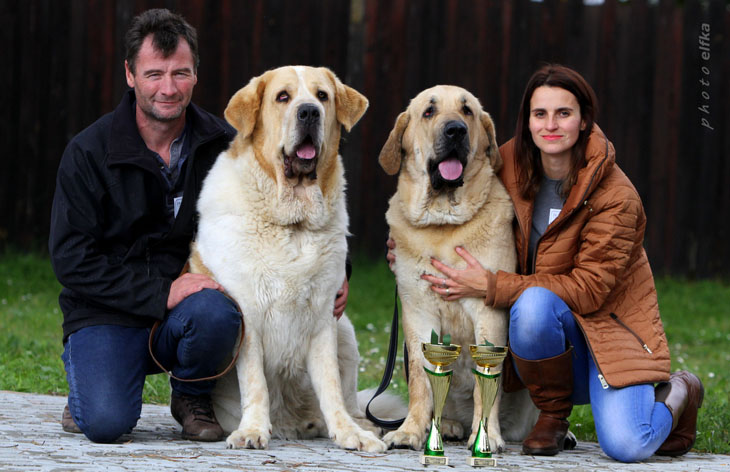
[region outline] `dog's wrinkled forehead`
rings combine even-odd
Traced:
[[[273,76],[266,86],[265,101],[272,104],[295,106],[303,102],[307,102],[324,105],[328,100],[334,100],[334,86],[329,78],[319,70],[301,66],[295,66],[286,68]]]
[[[481,106],[478,100],[469,92],[459,87],[441,85],[424,90],[415,97],[410,104],[409,109],[413,118],[433,118],[447,113],[470,114],[475,113],[481,110]]]

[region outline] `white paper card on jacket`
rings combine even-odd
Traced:
[[[557,218],[561,211],[561,209],[557,208],[551,208],[549,214],[548,226],[550,224]]]
[[[181,205],[183,197],[181,196],[174,198],[174,217],[177,217],[177,215]]]

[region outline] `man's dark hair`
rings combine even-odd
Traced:
[[[173,13],[166,9],[150,9],[135,17],[125,37],[126,54],[125,58],[131,72],[135,73],[135,62],[146,36],[153,34],[153,46],[162,53],[164,57],[168,57],[174,53],[177,48],[180,36],[188,43],[193,57],[194,66],[196,70],[199,64],[197,37],[196,31],[181,15]]]

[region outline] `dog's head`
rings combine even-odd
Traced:
[[[463,222],[473,211],[458,207],[461,202],[473,206],[477,204],[471,190],[463,187],[477,185],[476,180],[484,180],[493,175],[503,165],[497,146],[494,126],[490,116],[483,110],[477,98],[463,88],[451,86],[436,86],[420,93],[411,102],[406,111],[399,115],[386,143],[380,152],[379,161],[385,172],[393,176],[400,171],[399,188],[403,185],[414,186],[420,189],[404,189],[404,193],[408,193],[413,212],[421,212],[412,218],[425,224]]]
[[[316,182],[319,175],[329,175],[336,165],[340,134],[340,124],[349,131],[367,110],[368,100],[355,90],[343,84],[329,69],[300,66],[288,66],[268,71],[253,79],[232,97],[225,111],[225,118],[239,131],[233,146],[253,144],[257,160],[266,173],[280,185],[308,187]]]

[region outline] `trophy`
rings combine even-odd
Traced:
[[[430,430],[427,437],[424,449],[424,453],[421,458],[421,463],[425,465],[448,465],[448,458],[444,454],[443,444],[440,430],[442,413],[451,381],[453,371],[446,371],[442,369],[453,362],[460,356],[461,346],[450,344],[450,336],[444,336],[445,340],[444,344],[438,344],[438,337],[432,331],[432,343],[422,343],[422,349],[424,356],[431,364],[435,365],[436,370],[432,371],[423,366],[432,388],[433,400],[433,416]]]
[[[492,456],[487,429],[489,414],[498,393],[500,372],[494,372],[490,369],[499,366],[507,355],[507,347],[490,345],[486,342],[485,345],[469,345],[471,356],[479,368],[473,370],[479,390],[482,408],[482,415],[472,449],[472,456],[467,460],[468,464],[474,467],[496,466],[497,462]]]

